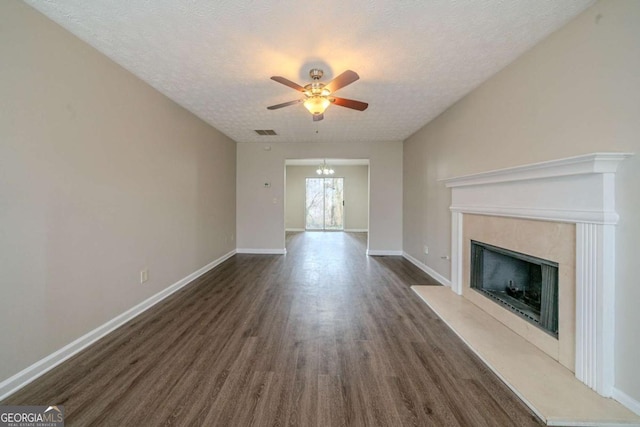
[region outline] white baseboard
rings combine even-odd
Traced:
[[[402,251],[384,250],[367,250],[365,255],[372,256],[402,256]]]
[[[640,402],[627,394],[618,389],[614,387],[613,389],[612,398],[614,399],[631,411],[640,416]]]
[[[286,228],[285,231],[290,232],[303,232],[306,230],[303,228]]]
[[[405,252],[403,252],[402,256],[433,278],[443,285],[451,288],[451,281],[438,273],[433,269]]]
[[[49,355],[0,383],[0,401],[36,379],[79,352],[122,325],[150,308],[234,255],[237,251],[233,250],[152,296],[128,310]]]
[[[236,253],[241,254],[274,254],[283,255],[287,253],[287,252],[286,248],[280,249],[263,249],[243,248],[238,248],[237,250],[236,248]]]

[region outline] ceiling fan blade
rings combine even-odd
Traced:
[[[323,120],[324,117],[323,114],[314,114],[313,116],[313,120],[314,122]]]
[[[362,111],[366,110],[368,107],[368,103],[366,103],[359,101],[348,99],[335,97],[331,97],[330,100],[333,104],[348,108],[357,110]]]
[[[283,77],[279,76],[272,76],[271,79],[282,84],[290,87],[298,91],[303,92],[304,92],[304,88],[296,83],[293,82]]]
[[[358,80],[359,76],[355,71],[347,70],[335,78],[325,86],[328,90],[332,93]]]
[[[303,101],[303,99],[299,99],[297,100],[291,101],[275,105],[267,107],[267,109],[272,110],[278,109],[281,108],[299,103]]]

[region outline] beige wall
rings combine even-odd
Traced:
[[[319,143],[298,144],[294,143],[268,144],[270,150],[265,150],[267,144],[241,143],[237,144],[237,249],[283,250],[285,246],[285,205],[284,201],[285,183],[285,159],[326,158],[369,159],[370,210],[369,215],[369,250],[400,253],[402,249],[402,142],[389,142],[387,143],[351,143],[347,144]],[[272,187],[264,188],[264,182],[270,182]]]
[[[21,2],[0,1],[0,382],[235,248],[235,143]],[[139,285],[139,271],[145,267],[150,269],[149,282]]]
[[[336,173],[331,177],[344,178],[344,227],[346,231],[352,230],[359,231],[367,230],[368,226],[368,165],[331,165]],[[285,225],[287,229],[295,229],[300,230],[305,228],[305,211],[306,181],[307,177],[317,178],[316,166],[286,166],[286,195],[285,210],[286,220]]]
[[[640,341],[636,338],[640,321],[640,284],[636,256],[640,234],[640,193],[638,186],[640,179],[640,2],[635,0],[600,1],[489,80],[404,142],[404,193],[403,228],[404,250],[449,279],[450,264],[440,256],[450,255],[450,192],[438,179],[598,151],[636,152],[636,156],[622,164],[617,175],[617,210],[621,217],[617,232],[616,335],[616,388],[640,402]],[[432,249],[429,255],[422,255],[421,248],[426,242]]]

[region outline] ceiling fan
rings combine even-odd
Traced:
[[[302,102],[305,107],[313,116],[313,121],[319,121],[324,118],[323,114],[328,106],[332,104],[361,111],[367,110],[368,104],[364,102],[332,96],[334,92],[354,82],[359,79],[358,74],[350,70],[345,71],[330,82],[326,84],[319,82],[323,75],[323,70],[315,68],[310,70],[309,74],[313,81],[303,87],[281,76],[272,76],[271,79],[275,81],[290,87],[304,94],[304,98],[267,107],[269,110],[273,110],[296,104]]]

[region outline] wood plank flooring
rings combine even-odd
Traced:
[[[409,288],[413,285],[437,285],[431,278],[400,257],[365,257],[366,233],[314,232],[287,234],[288,255],[237,255],[5,400],[2,404],[64,404],[67,425],[145,426],[149,425],[264,426],[523,426],[542,424],[518,399]]]

